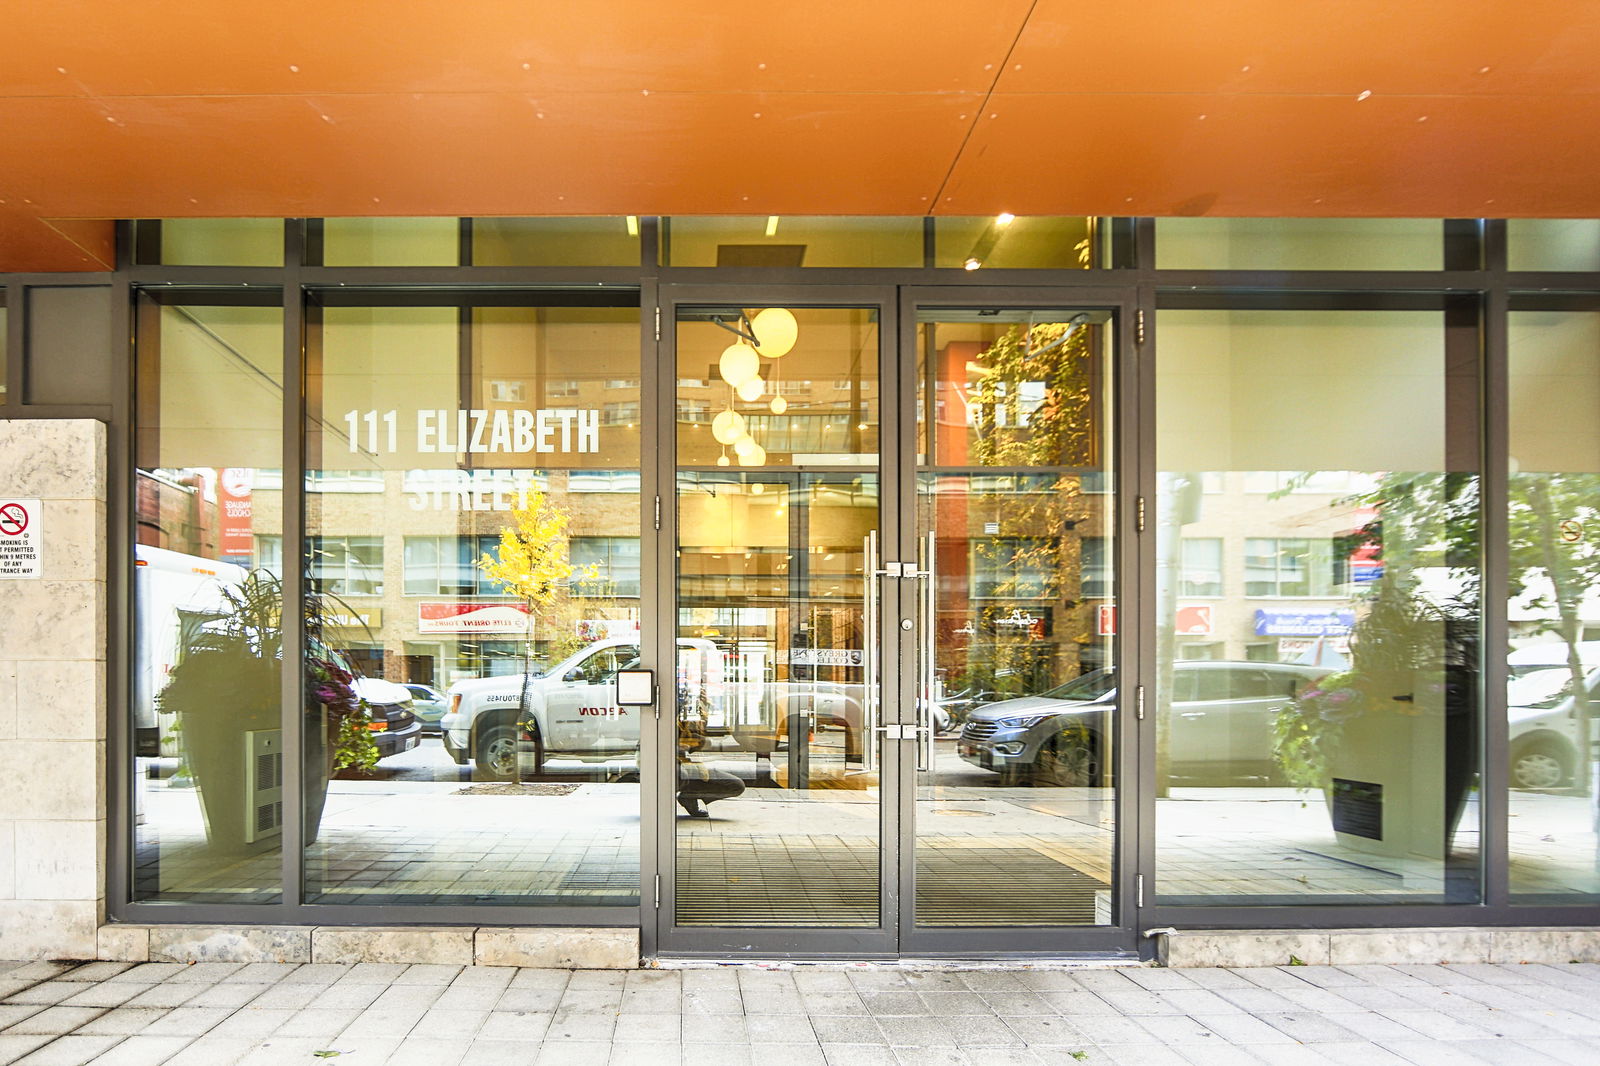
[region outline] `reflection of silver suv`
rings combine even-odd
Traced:
[[[1176,776],[1224,778],[1276,776],[1272,754],[1273,726],[1277,711],[1310,683],[1330,672],[1327,668],[1262,662],[1184,661],[1173,664],[1173,698],[1170,734],[1171,772]],[[1038,784],[1075,786],[1109,783],[1111,725],[1117,705],[1114,670],[1103,669],[1088,673],[1044,693],[992,703],[971,712],[958,741],[958,752],[965,761],[1014,779],[1028,779]]]

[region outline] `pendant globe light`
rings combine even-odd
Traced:
[[[747,435],[746,422],[743,416],[730,408],[719,412],[712,421],[712,436],[721,444],[728,445]]]
[[[747,456],[760,448],[752,436],[746,433],[734,441],[732,445],[735,453],[742,460]]]
[[[760,358],[755,348],[741,341],[728,346],[722,353],[719,362],[719,373],[730,386],[736,388],[759,376],[760,366]]]
[[[749,402],[754,402],[760,399],[765,389],[765,382],[758,376],[738,386],[735,391],[740,399]]]
[[[751,331],[758,342],[758,353],[765,358],[778,359],[790,352],[796,343],[798,334],[798,324],[793,313],[783,307],[773,307],[760,310],[751,321]]]
[[[751,446],[745,453],[739,454],[738,458],[740,466],[760,466],[765,464],[767,454],[764,448],[752,441]]]
[[[776,415],[781,415],[787,411],[788,407],[788,401],[781,395],[776,395],[771,401],[769,406],[772,413]]]

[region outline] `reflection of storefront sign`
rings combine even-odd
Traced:
[[[1111,605],[1102,605],[1097,608],[1097,635],[1104,636],[1111,636],[1116,634],[1117,608]]]
[[[419,618],[419,634],[506,633],[526,633],[528,624],[528,609],[524,604],[505,602],[456,602],[423,602],[418,604]]]
[[[594,619],[581,619],[576,622],[575,627],[577,636],[584,641],[592,641],[617,638],[638,637],[641,628],[638,620]]]
[[[400,451],[440,454],[483,453],[591,453],[599,451],[600,411],[591,409],[559,408],[530,410],[522,409],[418,410],[409,425],[415,435],[405,448],[401,447],[399,411],[351,410],[343,415],[350,452],[393,453]]]
[[[1179,635],[1212,635],[1214,631],[1213,626],[1213,608],[1209,605],[1196,605],[1177,607],[1175,622],[1175,632]]]
[[[324,615],[325,624],[333,628],[364,628],[376,630],[382,627],[382,608],[361,608],[348,610],[335,610]]]
[[[1290,662],[1312,651],[1320,639],[1324,641],[1324,647],[1326,651],[1349,658],[1349,637],[1330,638],[1280,638],[1276,644],[1279,662]]]
[[[798,648],[790,651],[788,661],[790,665],[860,667],[863,662],[863,651],[858,649],[814,648]]]
[[[1051,635],[1051,615],[1047,612],[1037,614],[1013,607],[1008,614],[983,615],[980,620],[985,632],[1003,636],[1024,636],[1041,637]]]
[[[1354,624],[1355,618],[1353,611],[1328,610],[1316,611],[1295,611],[1258,609],[1255,613],[1254,632],[1257,636],[1313,637],[1326,636],[1343,636],[1349,633]]]
[[[252,498],[253,470],[246,468],[226,468],[219,471],[218,489],[219,517],[219,552],[223,557],[253,556],[253,502]]]

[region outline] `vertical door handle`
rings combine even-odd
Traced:
[[[918,581],[919,635],[919,655],[918,700],[919,722],[917,741],[917,771],[925,772],[931,769],[934,744],[934,711],[936,670],[935,653],[936,649],[934,588],[935,554],[935,532],[930,530],[918,545],[919,562],[915,575]]]
[[[863,650],[862,723],[861,750],[864,769],[869,771],[875,768],[877,756],[877,738],[879,730],[878,659],[879,620],[878,582],[879,577],[878,536],[876,529],[865,534],[863,546],[864,559]]]

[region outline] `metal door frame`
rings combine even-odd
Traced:
[[[1114,422],[1108,461],[1113,477],[1113,587],[1118,619],[1113,648],[1123,694],[1129,694],[1142,674],[1140,635],[1146,627],[1140,591],[1140,548],[1137,522],[1138,426],[1137,352],[1139,301],[1135,286],[902,287],[899,334],[903,346],[897,381],[902,412],[915,412],[917,392],[916,322],[919,309],[992,307],[1002,309],[1111,311],[1115,340],[1108,386]],[[1136,718],[1131,698],[1119,698],[1114,770],[1113,926],[924,928],[915,927],[916,759],[913,745],[901,745],[900,828],[901,899],[899,937],[901,955],[917,957],[978,957],[1134,954],[1138,949],[1140,810],[1144,776],[1139,773],[1142,749],[1153,743],[1154,732]],[[902,558],[916,559],[916,501],[918,482],[915,415],[901,419],[898,468],[907,475],[898,483]],[[921,625],[909,633],[893,630],[901,645],[902,685],[913,685]]]
[[[654,816],[643,836],[654,843],[654,922],[646,921],[646,953],[679,957],[852,958],[1132,955],[1138,950],[1138,858],[1149,845],[1141,820],[1144,752],[1154,740],[1123,699],[1115,765],[1114,926],[918,930],[913,923],[916,740],[871,739],[880,745],[880,925],[874,928],[678,926],[675,919],[676,733],[675,684],[677,617],[677,548],[676,329],[680,307],[719,303],[756,306],[877,308],[879,316],[879,527],[883,569],[916,556],[916,317],[919,306],[1109,310],[1116,326],[1110,400],[1116,423],[1109,457],[1114,474],[1115,584],[1118,615],[1116,662],[1126,681],[1143,675],[1140,634],[1147,607],[1142,598],[1135,499],[1139,490],[1138,289],[1132,284],[1013,287],[771,284],[752,278],[750,283],[666,284],[656,289],[657,327],[656,482],[660,489],[655,568],[661,582],[652,651],[661,680],[656,736]],[[876,575],[879,591],[878,635],[881,675],[882,724],[915,725],[906,706],[915,696],[919,626],[904,632],[897,620],[915,617],[916,581]]]

